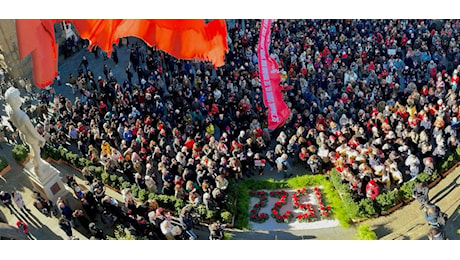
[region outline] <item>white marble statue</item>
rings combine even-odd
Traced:
[[[40,149],[45,143],[45,139],[40,135],[32,124],[30,119],[26,113],[21,110],[22,101],[19,90],[13,87],[9,87],[5,93],[5,99],[8,105],[6,108],[6,112],[9,118],[14,125],[19,131],[20,137],[23,142],[29,146],[30,153],[29,156],[34,168],[35,174],[40,176],[40,170],[44,164],[44,162],[40,156]]]

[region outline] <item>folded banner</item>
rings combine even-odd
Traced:
[[[263,100],[265,105],[268,109],[268,128],[271,130],[275,129],[283,125],[288,117],[290,112],[289,108],[283,100],[280,86],[279,85],[281,79],[277,63],[269,54],[269,49],[271,30],[271,25],[274,19],[263,19],[260,31],[258,48],[259,72],[263,93]]]
[[[118,42],[119,38],[131,36],[137,37],[143,40],[149,45],[162,50],[179,59],[210,61],[217,67],[224,65],[225,59],[225,54],[228,50],[226,25],[224,19],[215,19],[208,23],[201,19],[98,19],[63,19],[68,22],[72,22],[81,37],[90,40],[90,49],[96,45],[109,54],[112,50],[112,45]],[[34,67],[33,72],[34,84],[40,87],[46,87],[52,83],[57,74],[57,51],[54,33],[54,23],[63,20],[41,19],[29,20],[17,19],[16,23],[18,42],[21,59],[31,52]]]

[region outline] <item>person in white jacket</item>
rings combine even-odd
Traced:
[[[24,210],[30,212],[30,209],[27,208],[24,201],[22,196],[18,191],[14,191],[12,195],[13,195],[13,199],[15,203],[18,207],[20,210],[24,212]]]

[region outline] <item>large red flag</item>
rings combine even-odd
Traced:
[[[263,100],[265,105],[268,109],[268,128],[272,130],[277,128],[283,125],[289,116],[290,110],[282,98],[281,87],[279,84],[281,79],[277,63],[269,54],[269,49],[271,30],[272,19],[263,19],[260,31],[258,48],[259,68],[259,72],[263,93]]]
[[[224,65],[225,54],[228,49],[227,42],[227,33],[225,21],[221,19],[214,20],[206,24],[203,19],[195,19],[191,20],[177,19],[66,19],[66,21],[72,22],[81,37],[90,40],[90,48],[96,45],[109,54],[112,50],[112,45],[118,42],[119,38],[130,36],[137,37],[145,41],[148,45],[156,47],[167,52],[172,56],[182,59],[194,59],[212,62],[215,67]],[[53,26],[56,20],[16,20],[19,48],[22,48],[21,59],[31,52],[34,66],[34,82],[37,86],[44,87],[52,83],[57,73],[57,51]]]
[[[55,20],[49,19],[42,20],[38,19],[20,19],[16,21],[16,26],[18,42],[19,58],[22,59],[30,53],[31,55],[33,66],[33,76],[34,82],[37,86],[44,87],[52,84],[57,75],[58,51],[55,40],[54,27]]]

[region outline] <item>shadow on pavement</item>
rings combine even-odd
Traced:
[[[459,215],[460,208],[460,204],[459,204],[451,216],[450,215],[448,220],[447,220],[445,229],[446,231],[446,236],[451,240],[456,240],[460,239],[460,235],[459,235],[457,230],[460,229],[460,213]]]
[[[244,232],[244,235],[240,234],[237,235],[232,238],[232,240],[307,240],[316,239],[316,236],[310,235],[295,235],[289,232],[277,231],[259,232],[251,231],[247,231],[249,232]],[[235,232],[235,231],[225,231],[230,234],[236,233]]]
[[[381,225],[377,225],[377,227],[373,230],[376,234],[378,238],[384,237],[392,233],[393,230],[387,227],[386,224],[379,224]]]
[[[451,183],[442,189],[436,194],[431,198],[431,202],[435,204],[440,201],[444,198],[452,191],[457,187],[460,186],[460,183],[458,183],[460,176],[457,176]]]

